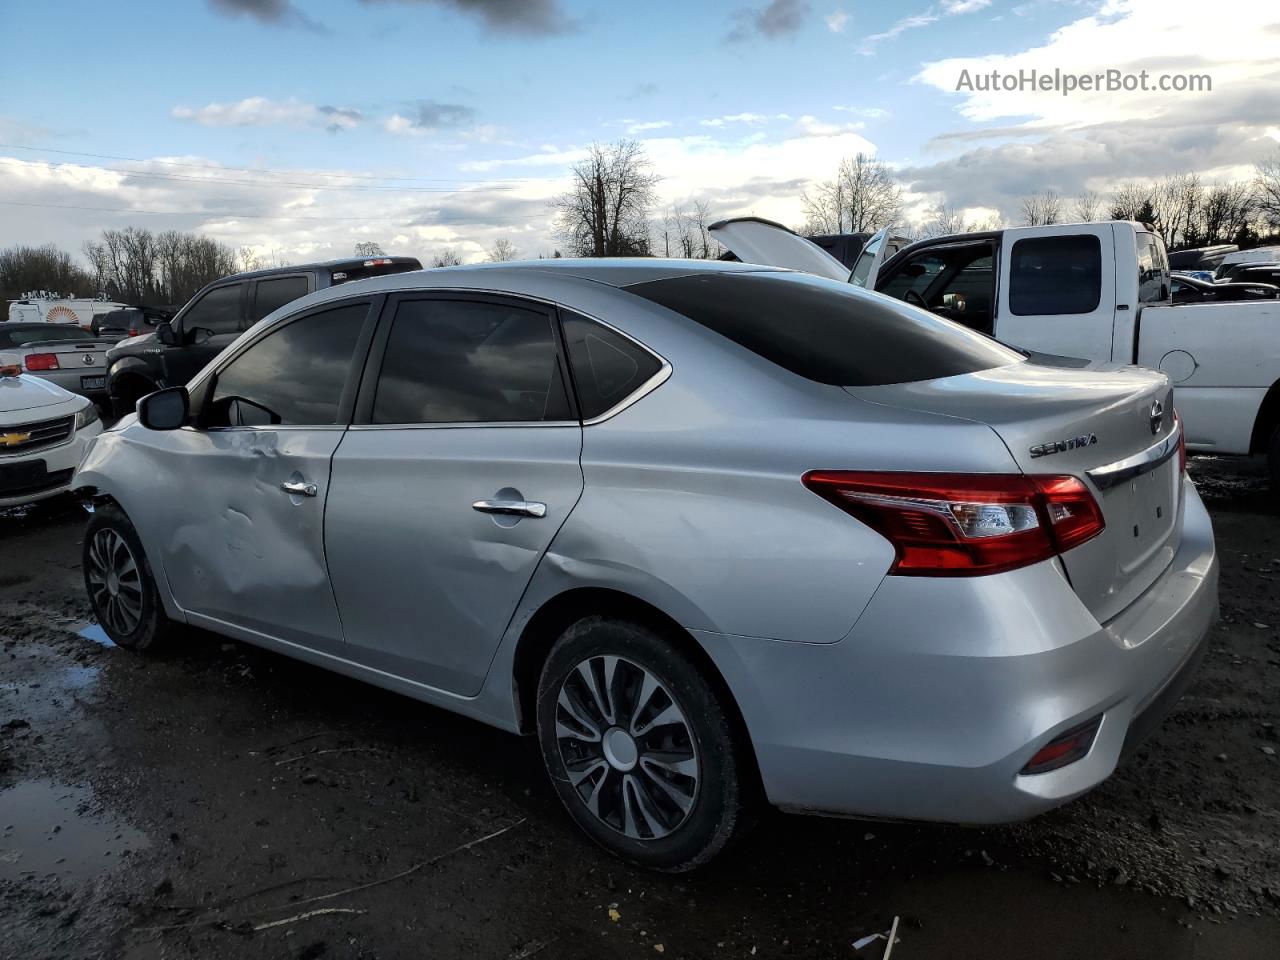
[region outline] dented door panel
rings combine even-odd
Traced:
[[[170,504],[168,524],[160,531],[163,559],[176,600],[192,620],[206,618],[329,652],[342,648],[342,631],[324,561],[323,516],[328,491],[331,459],[343,435],[342,428],[289,427],[182,430],[171,433],[154,449],[158,467],[184,490],[183,496],[158,500]],[[314,496],[282,489],[284,483],[314,485]]]

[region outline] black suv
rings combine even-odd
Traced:
[[[108,372],[107,387],[115,414],[132,412],[139,398],[164,387],[182,385],[249,327],[284,305],[314,291],[353,280],[422,269],[420,261],[410,257],[360,257],[236,274],[213,282],[196,294],[169,323],[160,323],[151,335],[131,337],[111,348],[107,354]]]

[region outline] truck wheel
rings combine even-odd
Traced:
[[[87,594],[99,623],[113,642],[123,648],[140,652],[149,650],[164,637],[171,626],[156,588],[154,577],[134,527],[122,510],[112,504],[97,508],[88,524],[84,536],[82,566]]]
[[[538,690],[537,725],[544,762],[556,792],[579,827],[603,848],[635,864],[666,872],[685,872],[704,864],[744,833],[749,823],[751,785],[749,747],[731,723],[719,692],[670,639],[630,622],[591,615],[568,628],[556,643],[544,665]]]

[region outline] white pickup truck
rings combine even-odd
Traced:
[[[1269,454],[1274,490],[1280,491],[1280,300],[1173,305],[1164,242],[1143,224],[1125,221],[1028,227],[936,237],[911,244],[884,229],[868,241],[852,270],[786,227],[756,218],[737,218],[712,225],[711,234],[743,261],[797,269],[863,286],[924,308],[1035,355],[1053,355],[1053,362],[1116,362],[1160,369],[1176,386],[1176,405],[1185,425],[1188,447],[1196,451],[1235,455]]]

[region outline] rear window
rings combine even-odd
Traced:
[[[0,324],[0,347],[18,347],[32,343],[52,341],[67,341],[92,339],[90,334],[75,326],[50,323],[43,323],[36,325],[5,329]]]
[[[1101,253],[1099,237],[1090,234],[1026,238],[1016,241],[1012,246],[1009,302],[1011,313],[1022,316],[1041,316],[1091,313],[1098,308],[1101,297]]]
[[[871,386],[949,377],[1005,365],[1021,360],[1022,356],[979,334],[892,299],[819,278],[796,274],[699,274],[627,286],[628,291],[681,314],[791,372],[815,382],[844,386]]]

